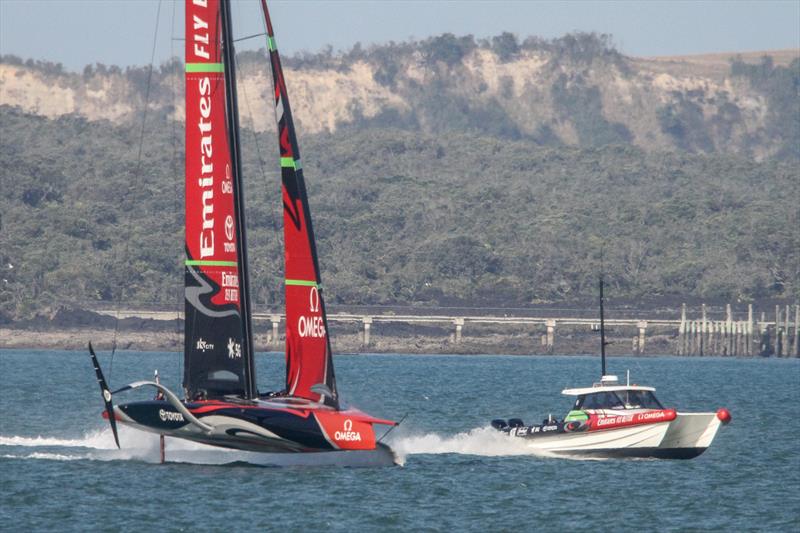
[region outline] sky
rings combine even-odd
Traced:
[[[718,52],[740,52],[800,48],[800,0],[631,1],[621,0],[574,0],[570,1],[528,0],[272,0],[269,4],[279,48],[284,55],[304,51],[315,52],[331,44],[335,50],[349,50],[357,41],[364,45],[424,38],[446,32],[486,38],[508,30],[521,38],[531,35],[550,38],[574,31],[592,31],[611,34],[620,52],[640,57]],[[159,64],[172,56],[182,56],[183,14],[183,2],[170,0],[0,0],[0,53],[61,63],[69,70],[80,71],[86,64],[149,65],[155,39],[155,64]],[[263,32],[258,0],[234,0],[233,8],[235,35],[241,37]],[[238,42],[237,50],[264,48],[263,37]]]

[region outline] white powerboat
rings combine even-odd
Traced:
[[[575,397],[573,408],[562,421],[549,417],[538,425],[526,425],[518,418],[506,420],[498,419],[492,421],[492,426],[512,437],[525,439],[533,451],[559,455],[604,458],[644,458],[691,459],[703,453],[711,444],[720,426],[731,421],[731,415],[727,409],[721,408],[715,412],[683,413],[664,407],[656,398],[652,387],[618,383],[618,378],[605,372],[605,343],[603,308],[603,282],[600,278],[600,318],[602,374],[600,382],[590,387],[565,389],[562,394]]]

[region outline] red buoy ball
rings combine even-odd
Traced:
[[[732,419],[732,417],[729,411],[725,408],[721,408],[717,411],[716,415],[719,420],[724,424],[725,424],[729,423]]]

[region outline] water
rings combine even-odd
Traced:
[[[773,360],[648,358],[612,358],[609,365],[623,380],[625,369],[631,368],[632,381],[656,386],[662,403],[685,410],[731,409],[734,423],[722,428],[710,450],[692,461],[584,461],[538,457],[486,427],[491,418],[517,416],[538,422],[549,413],[564,416],[570,400],[558,394],[563,387],[584,385],[596,379],[600,362],[587,357],[417,356],[385,355],[336,357],[337,376],[344,399],[372,414],[398,419],[407,413],[406,421],[386,439],[405,459],[402,467],[375,469],[315,468],[265,468],[251,456],[167,439],[168,465],[158,465],[158,437],[123,428],[120,435],[123,449],[118,451],[101,415],[102,403],[87,354],[77,352],[0,350],[0,529],[41,530],[133,529],[178,531],[248,529],[328,530],[399,529],[533,530],[648,529],[798,530],[800,526],[800,467],[796,410],[800,380],[800,360]],[[115,356],[111,370],[107,354],[100,357],[113,388],[150,375],[158,367],[165,385],[178,387],[181,362],[176,354],[121,352]],[[259,382],[263,390],[279,387],[283,370],[282,355],[258,356]]]

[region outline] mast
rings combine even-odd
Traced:
[[[604,292],[603,294],[604,285],[602,273],[599,278],[599,290],[600,312],[600,324],[601,346],[601,378],[606,375],[606,356],[605,349],[606,345],[605,338],[604,313]]]
[[[247,252],[244,195],[242,180],[238,106],[235,66],[235,53],[233,38],[230,5],[230,0],[221,0],[222,40],[225,82],[227,130],[231,159],[231,165],[236,221],[235,228],[238,245],[237,256],[240,270],[239,275],[239,288],[242,317],[243,337],[242,350],[245,368],[245,398],[251,399],[257,396],[255,373],[250,292],[249,287],[249,270]]]

